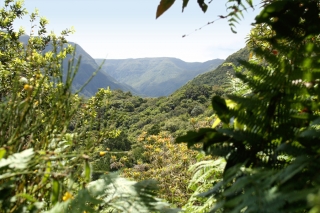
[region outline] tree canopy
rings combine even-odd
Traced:
[[[249,0],[226,0],[228,13],[219,17],[228,19],[232,32],[247,8],[261,6],[261,11],[247,39],[247,47],[238,53],[243,57],[236,64],[231,57],[227,68],[233,68],[227,81],[222,81],[224,69],[220,69],[218,78],[213,78],[219,85],[210,84],[200,78],[196,81],[202,85],[188,84],[170,97],[143,99],[121,91],[111,91],[107,88],[102,88],[90,99],[81,98],[71,87],[81,60],[74,60],[74,48],[67,45],[65,37],[72,31],[63,31],[60,36],[48,34],[46,29],[47,19],[39,17],[38,12],[30,13],[32,28],[39,22],[38,32],[31,36],[26,45],[19,40],[24,33],[22,29],[16,32],[13,27],[14,20],[27,14],[21,1],[6,0],[0,14],[0,192],[0,208],[2,212],[177,212],[156,197],[156,182],[144,179],[153,177],[159,181],[161,196],[179,207],[184,205],[186,212],[301,212],[320,213],[320,157],[320,107],[319,102],[320,86],[320,27],[319,22],[320,0],[263,0],[256,4]],[[161,0],[156,13],[158,19],[176,0]],[[205,13],[214,1],[197,0],[200,9]],[[63,61],[67,55],[71,55],[66,75],[62,72]],[[141,181],[137,183],[117,176],[116,170],[122,170],[122,175]],[[195,174],[192,179],[186,168],[191,165]],[[187,150],[186,144],[189,148],[203,151],[207,157],[193,150]],[[182,0],[182,12],[190,0]],[[206,109],[209,101],[212,105],[213,113]],[[179,136],[175,141],[184,144],[173,144],[173,136]],[[229,83],[227,91],[221,86],[225,82]],[[52,45],[52,50],[45,50],[48,44]],[[141,137],[133,139],[138,132]]]
[[[212,97],[212,107],[221,122],[219,127],[212,129],[201,129],[196,132],[189,132],[184,136],[178,138],[176,142],[187,142],[190,148],[198,143],[202,143],[204,151],[208,154],[225,158],[226,162],[222,180],[200,196],[217,198],[217,203],[211,207],[211,212],[308,212],[320,212],[316,201],[320,187],[319,170],[319,99],[319,67],[320,47],[319,38],[320,28],[319,24],[320,1],[280,1],[261,1],[262,9],[248,38],[247,42],[251,52],[249,61],[239,60],[241,67],[237,68],[236,77],[249,87],[250,93],[231,94],[224,98],[217,96]],[[244,6],[243,1],[227,1],[235,3],[235,7],[228,8],[235,10],[228,15],[231,21]],[[158,11],[163,12],[167,9],[159,6]],[[247,5],[252,6],[252,1],[246,1]]]

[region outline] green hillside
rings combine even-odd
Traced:
[[[117,128],[119,128],[128,133],[130,140],[134,141],[138,135],[145,131],[150,133],[153,132],[168,131],[174,136],[180,135],[193,128],[190,119],[200,117],[202,118],[211,116],[213,112],[210,108],[211,97],[216,94],[222,95],[226,93],[221,87],[227,78],[227,72],[234,72],[231,67],[221,65],[214,70],[198,76],[177,90],[167,97],[149,98],[142,98],[120,91],[114,91],[109,103],[111,109],[115,109],[112,115],[121,114],[116,120],[113,125]],[[228,57],[225,62],[238,64],[237,59],[248,59],[249,51],[247,48],[243,48]],[[113,60],[119,64],[113,63],[117,66],[124,64],[125,60]],[[160,59],[156,60],[154,58],[154,63],[159,63]],[[141,65],[140,60],[132,60]],[[201,62],[193,65],[200,66]],[[113,122],[109,117],[105,119]],[[218,78],[221,80],[216,83]],[[149,61],[152,59],[144,59]]]
[[[221,63],[216,69],[206,73],[200,75],[196,77],[187,84],[201,85],[205,84],[206,85],[215,86],[219,86],[219,87],[225,83],[226,75],[228,73],[233,74],[234,72],[232,67],[230,66],[225,66]],[[247,60],[248,60],[250,52],[248,48],[246,47],[243,48],[227,57],[224,63],[232,63],[237,66],[239,65],[238,60],[238,59]]]
[[[109,75],[101,70],[99,70],[96,74],[94,78],[89,82],[83,90],[82,93],[87,96],[90,97],[96,93],[100,88],[105,88],[109,87],[113,90],[120,89],[124,91],[130,91],[134,94],[138,94],[138,92],[130,86],[124,83],[119,82]],[[99,65],[95,61],[80,45],[69,42],[70,45],[76,45],[75,59],[78,59],[81,55],[81,62],[79,68],[78,73],[74,81],[74,85],[73,85],[75,89],[79,89],[92,75],[97,69],[98,71]],[[70,56],[64,62],[66,68],[67,66],[67,62],[70,58]]]
[[[6,0],[1,7],[0,28],[0,213],[102,213],[117,212],[134,213],[167,212],[203,213],[207,212],[228,213],[290,213],[320,213],[320,102],[320,27],[319,23],[320,5],[318,0],[281,1],[262,1],[260,5],[249,1],[228,0],[226,6],[228,16],[220,15],[218,19],[228,19],[231,30],[235,33],[235,24],[245,9],[261,7],[262,11],[258,15],[246,40],[247,46],[227,58],[227,64],[218,66],[214,60],[203,63],[188,63],[173,58],[146,59],[108,63],[115,72],[109,75],[107,70],[100,70],[84,90],[86,97],[73,92],[92,76],[98,65],[79,45],[76,51],[65,38],[74,31],[66,29],[58,36],[47,31],[48,20],[39,16],[37,11],[30,13],[31,29],[36,28],[36,34],[28,38],[22,29],[15,31],[14,22],[27,14],[22,1]],[[170,95],[158,97],[143,97],[135,95],[120,84],[117,78],[130,83],[149,96]],[[156,19],[173,5],[176,0],[158,0]],[[72,55],[83,58],[79,67],[66,70]],[[216,4],[198,0],[198,4],[203,12]],[[183,0],[182,11],[188,4],[189,0]],[[215,70],[208,72],[204,71],[217,66]]]
[[[152,58],[130,59],[107,59],[101,69],[120,82],[130,85],[140,93],[146,96],[152,97],[167,96],[169,95],[199,74],[213,70],[225,60],[217,59],[211,60],[203,63],[197,62],[189,63],[191,62],[185,62],[179,59],[173,58],[164,57],[160,58]],[[102,59],[96,59],[98,64],[102,62]]]

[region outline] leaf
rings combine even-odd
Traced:
[[[158,6],[156,14],[156,20],[159,17],[171,7],[175,1],[176,0],[161,0],[160,4]]]
[[[185,7],[187,7],[189,0],[183,0],[182,12],[183,12]]]
[[[69,204],[72,201],[70,200],[69,200],[65,202],[61,202],[54,205],[53,208],[45,212],[45,213],[49,213],[66,212],[68,210]]]
[[[85,177],[85,181],[88,182],[90,181],[91,177],[91,169],[90,164],[87,159],[85,162],[85,169],[84,167],[85,173],[84,172]]]
[[[217,114],[221,120],[225,123],[229,123],[229,121],[231,117],[229,115],[228,117],[229,111],[229,107],[228,109],[227,104],[225,100],[219,96],[214,96],[212,99],[212,105],[213,109],[217,112]]]
[[[101,204],[103,202],[101,199],[97,199],[91,195],[87,189],[83,189],[79,191],[78,192],[77,196],[73,199],[71,201],[69,206],[68,211],[64,211],[67,213],[89,212],[96,212],[92,207],[92,206]],[[89,204],[91,205],[88,205]]]
[[[183,143],[187,142],[189,147],[195,144],[200,142],[205,138],[207,134],[214,132],[216,132],[216,130],[209,128],[203,128],[196,132],[192,131],[188,131],[186,135],[178,137],[176,140],[177,143]]]
[[[6,153],[6,149],[2,148],[0,150],[0,160],[4,157]]]
[[[251,8],[254,8],[252,0],[246,0],[248,4],[249,4]]]
[[[104,212],[140,212],[178,212],[177,209],[170,209],[170,205],[164,202],[159,199],[154,197],[157,187],[154,180],[146,180],[138,183],[124,178],[118,177],[118,173],[111,173],[103,176],[101,178],[95,181],[90,182],[87,186],[88,193],[87,194],[95,197],[98,196],[102,199],[96,201],[102,201],[104,204]],[[72,203],[79,199],[78,195]],[[87,193],[83,193],[84,196]]]
[[[42,179],[42,182],[45,183],[48,179],[50,177],[51,171],[51,163],[49,160],[46,164],[46,169]]]
[[[21,169],[21,170],[26,168],[29,162],[32,158],[34,154],[34,152],[32,148],[31,148],[18,153],[14,153],[16,154],[11,155],[6,159],[1,159],[0,162],[0,168],[2,167],[9,166],[9,168],[17,169]]]
[[[271,14],[277,13],[281,11],[287,3],[286,1],[275,1],[265,7],[264,8],[260,13],[255,19],[257,24],[265,22],[269,23],[271,16],[272,18]]]
[[[54,205],[55,204],[57,203],[59,199],[60,189],[60,184],[58,180],[53,180],[52,186],[51,201]]]
[[[205,4],[204,0],[197,0],[198,3],[200,7],[204,13],[206,12],[208,7],[207,4]]]
[[[218,118],[217,117],[212,125],[212,128],[216,128],[221,122],[222,121]]]
[[[35,202],[38,200],[36,198],[29,194],[25,193],[20,193],[22,194],[17,194],[16,197],[19,197],[24,198],[29,201],[31,202]]]

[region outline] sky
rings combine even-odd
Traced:
[[[172,57],[179,58],[188,62],[202,62],[218,58],[223,59],[245,46],[245,38],[251,30],[255,15],[259,13],[259,7],[255,10],[250,9],[244,12],[244,18],[236,25],[237,34],[232,33],[228,24],[227,19],[220,19],[200,30],[196,30],[205,25],[209,22],[217,19],[219,15],[227,15],[225,0],[220,0],[212,1],[206,13],[203,13],[197,4],[196,0],[190,0],[188,7],[182,12],[182,0],[176,0],[175,4],[165,13],[157,19],[155,18],[156,10],[160,0],[25,0],[24,5],[30,14],[36,7],[39,11],[40,16],[44,16],[49,20],[48,31],[54,31],[57,35],[63,30],[67,28],[74,27],[76,32],[67,39],[78,44],[94,58],[120,59],[133,58],[156,57]],[[28,15],[21,20],[15,21],[15,27],[24,27],[26,34],[30,34],[31,26]],[[187,35],[184,39],[182,35]]]

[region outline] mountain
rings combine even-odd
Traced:
[[[203,63],[197,62],[186,62],[176,58],[161,57],[159,58],[150,58],[128,59],[105,59],[96,59],[96,63],[100,64],[104,61],[102,68],[102,71],[110,75],[118,81],[129,85],[135,89],[141,94],[151,97],[167,96],[171,94],[190,80],[198,75],[213,70],[225,60],[219,59],[211,60]]]
[[[139,94],[136,90],[130,86],[124,83],[119,82],[109,75],[101,70],[99,70],[89,83],[85,86],[82,92],[85,95],[89,97],[93,95],[97,92],[99,88],[105,88],[109,87],[113,90],[119,89],[123,91],[129,91],[135,94]],[[81,55],[81,61],[78,72],[74,80],[74,85],[73,85],[75,89],[79,89],[92,75],[99,67],[95,60],[79,45],[71,42],[68,43],[76,46],[75,58],[78,59]],[[69,55],[64,63],[67,68],[67,60],[71,57]],[[77,61],[75,59],[75,64]]]
[[[82,87],[92,75],[99,67],[99,66],[93,58],[79,45],[72,42],[69,42],[72,46],[76,46],[75,57],[75,61],[74,66],[81,55],[81,62],[76,76],[73,82],[72,86],[74,91],[75,91]],[[105,88],[109,87],[113,90],[119,89],[125,91],[129,91],[135,94],[139,94],[136,90],[128,85],[119,82],[105,72],[99,70],[89,83],[84,87],[81,93],[85,96],[89,97],[94,95],[98,90],[100,88]],[[67,56],[63,63],[64,73],[66,76],[68,66],[68,62],[71,58],[71,56]],[[20,37],[20,41],[26,44],[29,39],[29,35],[24,35]],[[53,48],[49,44],[44,51],[49,51]]]
[[[190,81],[188,82],[186,86],[191,85],[203,85],[216,86],[220,87],[224,84],[227,77],[227,73],[233,74],[234,72],[232,67],[221,64],[216,69],[209,72],[204,73],[200,75],[199,75]],[[232,63],[237,66],[239,65],[238,60],[239,59],[244,60],[248,60],[250,52],[248,48],[246,47],[245,47],[227,57],[224,63]]]

